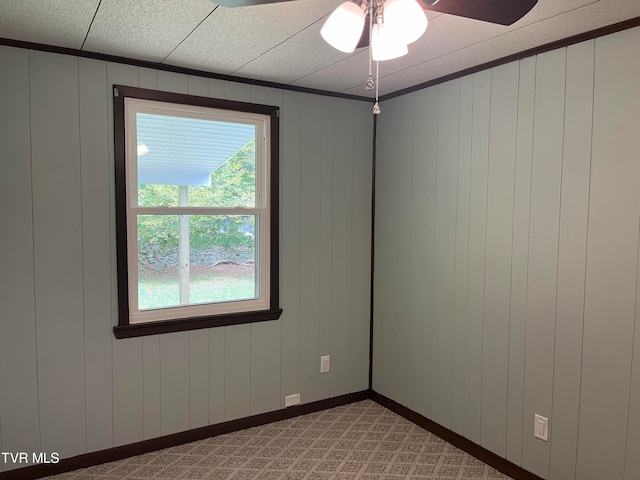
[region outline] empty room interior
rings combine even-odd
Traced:
[[[296,451],[309,457],[290,465],[269,457],[227,466],[161,465],[142,478],[387,479],[503,478],[559,480],[640,480],[640,0],[185,0],[5,0],[0,3],[0,393],[0,479],[59,478],[136,478],[135,464],[108,477],[104,465],[197,444],[204,455],[226,437],[269,444],[265,431],[280,435],[279,452]],[[333,448],[314,421],[327,426],[346,443]],[[282,444],[284,426],[308,433]],[[371,452],[362,461],[348,451],[366,443]],[[323,444],[334,453],[312,455]],[[453,456],[467,465],[446,467]],[[346,414],[344,427],[330,422]],[[427,453],[426,438],[438,444]]]

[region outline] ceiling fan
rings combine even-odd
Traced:
[[[538,0],[432,0],[416,0],[423,9],[448,14],[504,25],[511,25],[528,13],[536,4]],[[281,3],[294,0],[213,0],[218,4],[225,7],[239,7],[252,6],[273,3]]]
[[[538,0],[346,0],[329,16],[321,30],[321,34],[325,41],[335,48],[346,53],[351,53],[357,48],[371,46],[369,56],[369,76],[365,86],[366,90],[376,89],[376,101],[373,108],[374,115],[379,113],[377,81],[379,77],[379,62],[400,57],[408,53],[408,45],[420,38],[427,28],[428,21],[425,11],[429,10],[507,26],[514,23],[528,13],[536,4]],[[212,0],[223,7],[242,7],[285,2],[296,0]],[[372,77],[372,61],[376,61],[376,83]]]

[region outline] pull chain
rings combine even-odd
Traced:
[[[381,113],[381,110],[378,101],[378,97],[379,73],[379,61],[376,61],[376,82],[375,86],[376,90],[375,101],[373,108],[373,114],[377,115]]]
[[[375,85],[372,76],[372,56],[371,49],[372,41],[373,19],[373,0],[370,0],[369,13],[369,73],[367,81],[365,85],[365,90],[370,91],[374,89]]]
[[[374,115],[377,115],[381,113],[381,110],[378,102],[379,92],[379,60],[376,60],[376,72],[375,91],[376,89],[375,98],[375,102],[372,110]],[[369,48],[370,52],[370,60],[372,57],[372,41],[371,39]],[[379,41],[379,29],[377,30],[378,36]],[[371,30],[374,28],[372,26]],[[372,34],[369,35],[372,37]]]

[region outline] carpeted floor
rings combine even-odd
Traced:
[[[368,399],[361,402],[208,439],[48,478],[52,480],[186,479],[289,480],[381,480],[404,479],[427,480],[508,479],[504,475],[410,422]]]

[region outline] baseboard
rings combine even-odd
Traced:
[[[366,390],[359,392],[353,393],[261,414],[152,439],[63,459],[56,464],[40,464],[8,471],[0,472],[0,480],[31,480],[45,477],[122,459],[203,439],[283,420],[356,402],[371,398],[371,390]]]
[[[379,404],[439,437],[463,451],[482,461],[515,480],[543,480],[542,478],[495,454],[466,438],[442,426],[437,423],[381,394],[372,390],[370,398]]]

